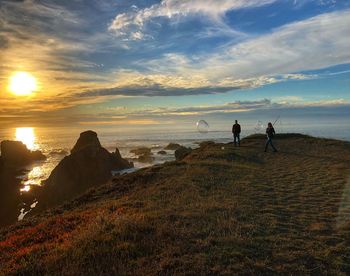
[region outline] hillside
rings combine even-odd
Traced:
[[[83,196],[58,208],[29,218],[0,232],[0,274],[92,275],[129,274],[139,275],[150,274],[211,274],[254,273],[331,274],[350,273],[350,143],[340,141],[315,138],[296,134],[279,135],[275,142],[280,152],[263,152],[265,139],[261,136],[252,136],[243,140],[240,148],[227,144],[204,143],[183,160],[150,167],[127,175],[118,176],[102,187],[91,190]]]

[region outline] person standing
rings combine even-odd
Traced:
[[[273,144],[272,140],[275,134],[275,131],[273,126],[271,122],[269,122],[268,125],[267,130],[266,128],[267,140],[265,146],[265,151],[266,153],[269,143],[273,149],[274,152],[277,152],[277,150]]]
[[[240,139],[241,127],[237,120],[235,120],[235,123],[232,127],[232,131],[234,139],[234,145],[236,146],[238,141],[238,146],[240,146]]]

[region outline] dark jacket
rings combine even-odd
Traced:
[[[233,134],[237,134],[241,133],[241,126],[237,123],[238,124],[234,124],[232,127],[232,132]]]
[[[267,133],[268,138],[273,138],[274,134],[275,136],[275,131],[273,127],[270,128],[269,126],[266,130],[266,135]]]

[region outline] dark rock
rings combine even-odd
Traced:
[[[6,140],[1,142],[1,153],[2,159],[5,165],[14,166],[24,166],[34,161],[45,160],[46,158],[39,150],[35,151],[31,151],[27,149],[26,145],[19,141],[12,141]]]
[[[192,152],[192,149],[190,148],[184,147],[182,146],[176,150],[175,153],[175,157],[177,161],[179,161],[183,159]]]
[[[32,151],[31,154],[31,160],[35,161],[40,160],[44,160],[46,159],[45,154],[44,156],[40,150],[35,150],[37,151]]]
[[[15,170],[14,169],[14,174],[16,177],[23,176],[27,175],[30,171],[29,169],[24,168],[20,168]]]
[[[129,152],[132,153],[136,155],[151,155],[151,150],[150,148],[142,147],[141,148],[133,149]]]
[[[101,148],[101,145],[97,136],[97,133],[93,131],[89,130],[81,133],[79,138],[71,151],[71,153],[73,153],[81,150],[87,147],[90,147],[94,149],[98,149]]]
[[[118,148],[117,147],[114,153],[113,154],[117,157],[115,158],[121,159],[122,157],[120,153]]]
[[[56,149],[58,150],[54,150],[50,152],[50,155],[67,155],[68,153],[68,152],[62,149]]]
[[[152,155],[148,154],[143,154],[145,155],[140,155],[137,159],[139,162],[144,163],[152,163],[154,161],[154,157]]]
[[[165,155],[168,153],[166,151],[162,150],[157,153],[157,154],[161,155]]]
[[[199,146],[202,148],[206,148],[207,146],[211,146],[215,144],[215,142],[211,141],[204,141],[200,143],[199,142]]]
[[[101,146],[96,133],[92,131],[87,131],[80,134],[78,141],[71,151],[71,154],[65,157],[54,169],[48,179],[43,182],[44,188],[39,201],[40,208],[56,205],[64,201],[72,198],[82,193],[91,187],[103,184],[112,177],[111,171],[121,170],[133,167],[133,164],[120,157],[119,149],[115,153],[111,153]]]
[[[150,148],[142,147],[140,148],[134,149],[129,152],[133,153],[138,156],[135,160],[142,163],[152,163],[154,160],[154,158]]]
[[[4,166],[0,170],[0,227],[8,225],[13,223],[17,221],[18,214],[19,214],[20,196],[20,180],[16,176],[16,168],[9,168]]]
[[[175,143],[170,143],[163,149],[168,150],[176,150],[180,148],[181,147],[183,147],[179,144]]]

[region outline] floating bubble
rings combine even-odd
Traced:
[[[264,126],[263,122],[259,120],[257,123],[257,124],[254,129],[256,133],[257,131],[258,133],[263,131],[264,130]]]
[[[203,133],[208,133],[209,129],[209,125],[205,120],[201,120],[196,123],[196,124],[198,132]]]

